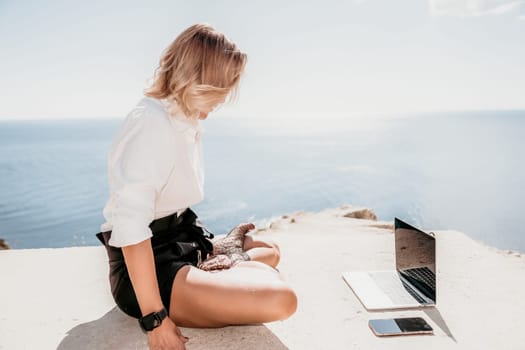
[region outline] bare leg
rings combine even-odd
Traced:
[[[244,241],[243,249],[250,257],[251,261],[257,261],[262,262],[272,267],[276,268],[280,260],[280,249],[277,243],[272,240],[267,238],[263,238],[256,236],[246,235]]]
[[[176,325],[186,327],[220,327],[231,325],[261,323],[286,319],[296,311],[297,305],[297,298],[295,293],[289,285],[280,279],[278,272],[263,263],[255,261],[245,261],[238,264],[232,268],[213,273],[201,270],[193,266],[187,265],[182,267],[177,274],[173,284],[169,314]]]

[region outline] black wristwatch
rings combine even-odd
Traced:
[[[144,333],[148,332],[146,331],[151,331],[162,324],[163,319],[167,317],[168,313],[164,307],[163,309],[157,312],[154,312],[139,318],[139,324]]]

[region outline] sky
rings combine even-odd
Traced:
[[[123,1],[24,1],[0,0],[0,119],[122,118],[140,99],[152,76],[162,52],[182,30],[195,23],[209,23],[236,43],[249,57],[237,100],[218,109],[217,115],[257,118],[342,117],[376,114],[387,115],[441,111],[525,109],[525,1],[493,0],[424,0],[286,1]]]

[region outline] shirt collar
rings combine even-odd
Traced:
[[[170,103],[176,103],[174,102],[169,102],[165,99],[150,98],[161,106],[165,110],[168,115],[170,122],[174,129],[183,134],[196,141],[199,141],[203,129],[200,124],[198,119],[187,117],[180,109],[176,109],[175,113],[170,115],[169,110]]]
[[[183,114],[176,114],[174,115],[170,115],[169,118],[170,122],[175,129],[180,132],[192,138],[197,139],[202,131],[202,129],[198,120],[189,118]]]

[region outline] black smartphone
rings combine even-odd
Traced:
[[[413,318],[405,318],[383,319],[379,319],[369,320],[369,326],[376,336],[390,336],[403,335],[426,334],[433,334],[433,329],[422,317],[415,317]]]

